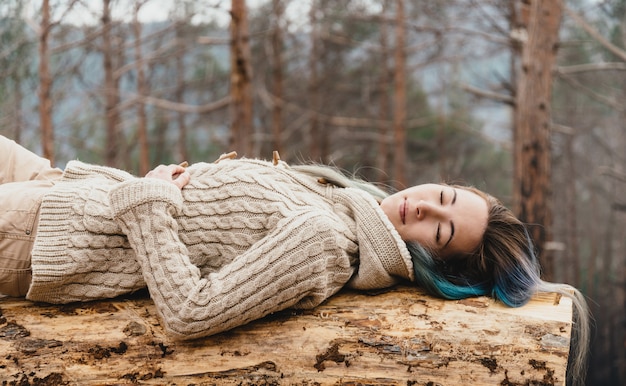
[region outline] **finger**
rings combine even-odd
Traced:
[[[169,170],[172,176],[174,176],[178,174],[182,174],[186,170],[184,166],[172,164],[168,166],[168,170]]]
[[[146,174],[146,177],[155,177],[161,174],[167,173],[167,169],[168,167],[164,165],[159,165],[153,169]]]
[[[173,180],[173,182],[177,187],[181,189],[190,182],[191,176],[189,172],[185,171],[176,176]]]

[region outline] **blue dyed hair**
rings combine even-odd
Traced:
[[[443,261],[415,242],[406,244],[412,256],[417,283],[433,295],[448,299],[458,299],[481,295],[490,295],[509,306],[516,307],[525,304],[532,296],[540,280],[538,264],[533,247],[525,227],[514,215],[495,198],[477,189],[461,186],[454,186],[475,193],[486,200],[489,208],[489,221],[481,244],[477,250],[472,253],[447,258]],[[348,177],[340,170],[324,165],[312,164],[310,165],[293,165],[293,169],[316,178],[321,177],[329,183],[341,187],[353,187],[366,191],[380,202],[389,194],[375,185],[352,176]]]
[[[470,296],[487,295],[499,300],[511,307],[523,306],[533,296],[541,282],[539,274],[539,265],[531,239],[525,226],[512,213],[495,198],[474,188],[456,186],[456,188],[469,190],[484,198],[488,205],[488,222],[481,243],[475,251],[448,257],[444,260],[432,255],[428,250],[416,243],[406,243],[412,257],[417,282],[432,294],[448,299],[462,299]]]
[[[445,275],[441,266],[432,256],[430,252],[417,243],[411,242],[406,244],[412,258],[416,283],[431,294],[442,298],[455,300],[474,296],[489,295],[489,287],[483,283],[473,283],[457,284]]]
[[[416,283],[432,295],[447,299],[461,299],[474,296],[488,295],[511,307],[518,307],[527,303],[536,292],[555,292],[572,299],[574,314],[570,361],[567,376],[575,384],[584,384],[584,380],[590,333],[590,320],[588,308],[583,296],[577,289],[566,284],[551,283],[541,280],[539,264],[533,243],[524,224],[515,217],[513,213],[495,198],[477,189],[461,186],[454,187],[468,190],[484,198],[489,206],[488,221],[482,241],[477,249],[468,253],[441,259],[417,243],[406,243],[412,258],[415,274]],[[316,178],[321,177],[330,183],[340,187],[354,187],[368,192],[380,202],[389,194],[375,185],[357,178],[347,176],[337,169],[323,165],[295,165],[293,169]]]
[[[572,384],[584,384],[590,336],[590,317],[588,307],[582,294],[575,288],[566,284],[544,282],[540,276],[540,266],[532,240],[525,225],[514,216],[512,212],[493,197],[481,191],[472,188],[456,186],[471,191],[486,199],[488,206],[488,222],[481,242],[478,248],[471,253],[439,259],[417,243],[406,243],[412,258],[417,284],[433,295],[449,299],[460,299],[472,296],[488,295],[511,307],[519,307],[525,305],[536,292],[551,292],[558,293],[571,299],[573,307],[573,320],[571,352],[567,375]]]

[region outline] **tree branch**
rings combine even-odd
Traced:
[[[144,57],[140,63],[135,61],[128,63],[123,66],[117,69],[113,72],[115,78],[120,78],[124,74],[137,68],[138,64],[142,64],[154,62],[158,59],[162,59],[164,56],[163,54],[170,51],[169,55],[173,55],[176,53],[172,49],[178,45],[176,41],[172,42],[174,43],[169,43],[160,47],[158,50],[152,51],[150,56]]]
[[[560,66],[556,68],[557,73],[567,75],[586,72],[603,71],[615,70],[616,71],[626,71],[626,63],[605,63],[591,63],[578,65],[566,66]]]
[[[608,166],[600,166],[598,169],[601,175],[607,176],[615,179],[621,182],[626,183],[626,174]]]
[[[566,13],[581,27],[592,37],[605,48],[618,57],[622,60],[626,62],[626,52],[617,46],[613,44],[603,36],[592,26],[588,23],[579,15],[567,7],[564,7]]]
[[[606,105],[610,106],[618,111],[622,111],[626,110],[626,106],[621,103],[613,98],[610,98],[600,94],[586,87],[576,80],[571,77],[566,75],[562,73],[557,69],[556,74],[559,78],[563,80],[571,86],[585,93],[597,101]]]
[[[462,89],[476,96],[493,100],[499,102],[507,104],[513,106],[515,105],[515,99],[511,96],[490,91],[477,88],[467,84],[463,84]]]
[[[134,101],[157,107],[163,109],[177,112],[202,114],[212,112],[228,106],[232,100],[229,95],[217,101],[203,105],[192,105],[174,102],[163,99],[147,96],[143,96],[134,94]]]
[[[226,45],[230,44],[231,39],[229,37],[225,38],[222,38],[208,37],[201,36],[195,39],[198,44],[207,45]]]

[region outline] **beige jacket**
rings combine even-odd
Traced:
[[[52,168],[49,161],[40,157],[7,138],[0,136],[0,283],[0,294],[15,296],[25,296],[31,282],[30,253],[36,234],[36,227],[40,204],[43,196],[61,176],[61,170]]]

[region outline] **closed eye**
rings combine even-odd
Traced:
[[[435,238],[436,244],[439,244],[441,237],[441,223],[438,223],[437,227],[436,236]],[[444,197],[444,190],[442,189],[440,193],[440,205],[442,205],[443,207]]]
[[[453,238],[455,234],[455,227],[454,223],[451,219],[450,222],[450,234],[449,238],[445,244],[443,248],[444,249],[448,246],[453,239]],[[457,190],[453,188],[453,196],[450,205],[454,205],[456,201],[457,197]]]

